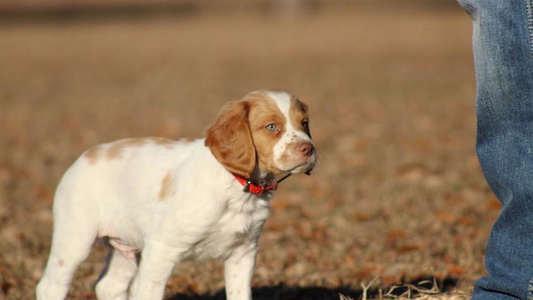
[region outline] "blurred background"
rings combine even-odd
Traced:
[[[261,247],[253,283],[256,299],[338,299],[340,293],[358,300],[365,285],[376,299],[381,291],[397,284],[414,284],[428,280],[442,291],[458,295],[470,293],[473,282],[484,274],[483,255],[490,227],[500,207],[484,181],[475,154],[475,87],[471,49],[471,26],[469,18],[453,0],[260,0],[256,1],[234,0],[111,0],[2,0],[0,10],[0,299],[33,299],[34,288],[48,256],[52,226],[51,212],[54,190],[63,173],[82,152],[93,145],[122,138],[142,136],[199,137],[216,116],[221,106],[256,89],[273,88],[291,91],[310,106],[311,128],[321,161],[311,176],[292,177],[281,185],[272,204],[272,212],[260,240]],[[177,266],[167,288],[168,299],[223,299],[222,263],[210,261]],[[106,249],[98,243],[88,260],[79,268],[68,299],[96,299],[91,289],[103,265]]]

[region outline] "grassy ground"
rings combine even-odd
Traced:
[[[81,152],[95,144],[130,136],[199,136],[224,103],[259,88],[288,89],[310,105],[312,133],[322,158],[312,177],[294,177],[282,184],[272,204],[273,210],[260,241],[261,248],[253,283],[256,299],[339,299],[341,293],[345,299],[406,297],[436,287],[453,295],[449,297],[426,295],[424,299],[466,299],[474,280],[484,274],[483,255],[486,238],[500,207],[483,180],[475,154],[475,90],[470,44],[470,20],[458,7],[442,9],[358,5],[334,8],[322,6],[297,15],[249,13],[200,13],[190,16],[156,18],[27,24],[3,24],[0,31],[0,299],[31,299],[48,255],[52,225],[51,210],[54,189],[63,172]],[[223,280],[221,263],[211,261],[177,266],[167,288],[167,299],[222,299]],[[104,247],[96,245],[90,258],[78,269],[68,299],[95,299],[91,288],[103,265]],[[385,297],[391,286],[402,283],[407,285]]]

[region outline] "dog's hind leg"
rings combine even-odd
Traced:
[[[88,255],[96,236],[96,232],[84,231],[80,232],[76,225],[75,221],[74,224],[60,224],[68,226],[54,230],[50,256],[44,274],[37,287],[36,293],[38,300],[59,300],[65,298],[72,278],[77,267]]]
[[[54,201],[54,227],[50,254],[44,274],[37,287],[36,293],[38,300],[60,300],[65,298],[71,281],[76,269],[81,262],[86,259],[97,236],[98,232],[98,221],[95,217],[97,213],[93,206],[94,201],[87,201],[87,198],[73,187],[71,178],[67,178],[67,180],[63,179],[58,188],[56,194]]]
[[[107,263],[96,285],[96,293],[99,300],[126,300],[128,295],[128,290],[132,279],[135,275],[137,271],[137,261],[136,257],[127,257],[118,250],[111,247],[106,261]]]

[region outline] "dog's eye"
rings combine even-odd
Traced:
[[[311,135],[309,127],[309,121],[306,119],[305,119],[301,121],[301,124],[304,130],[311,139]]]
[[[277,130],[277,126],[273,123],[271,124],[270,124],[266,126],[265,125],[265,129],[269,131],[273,131]]]

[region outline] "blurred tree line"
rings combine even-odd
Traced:
[[[84,19],[128,18],[167,16],[190,14],[206,11],[212,11],[218,13],[231,10],[253,11],[288,16],[295,16],[312,14],[326,8],[339,7],[354,9],[433,9],[441,10],[458,9],[458,5],[455,0],[216,0],[83,0],[1,0],[0,5],[0,24],[13,22],[56,21],[73,21]]]

